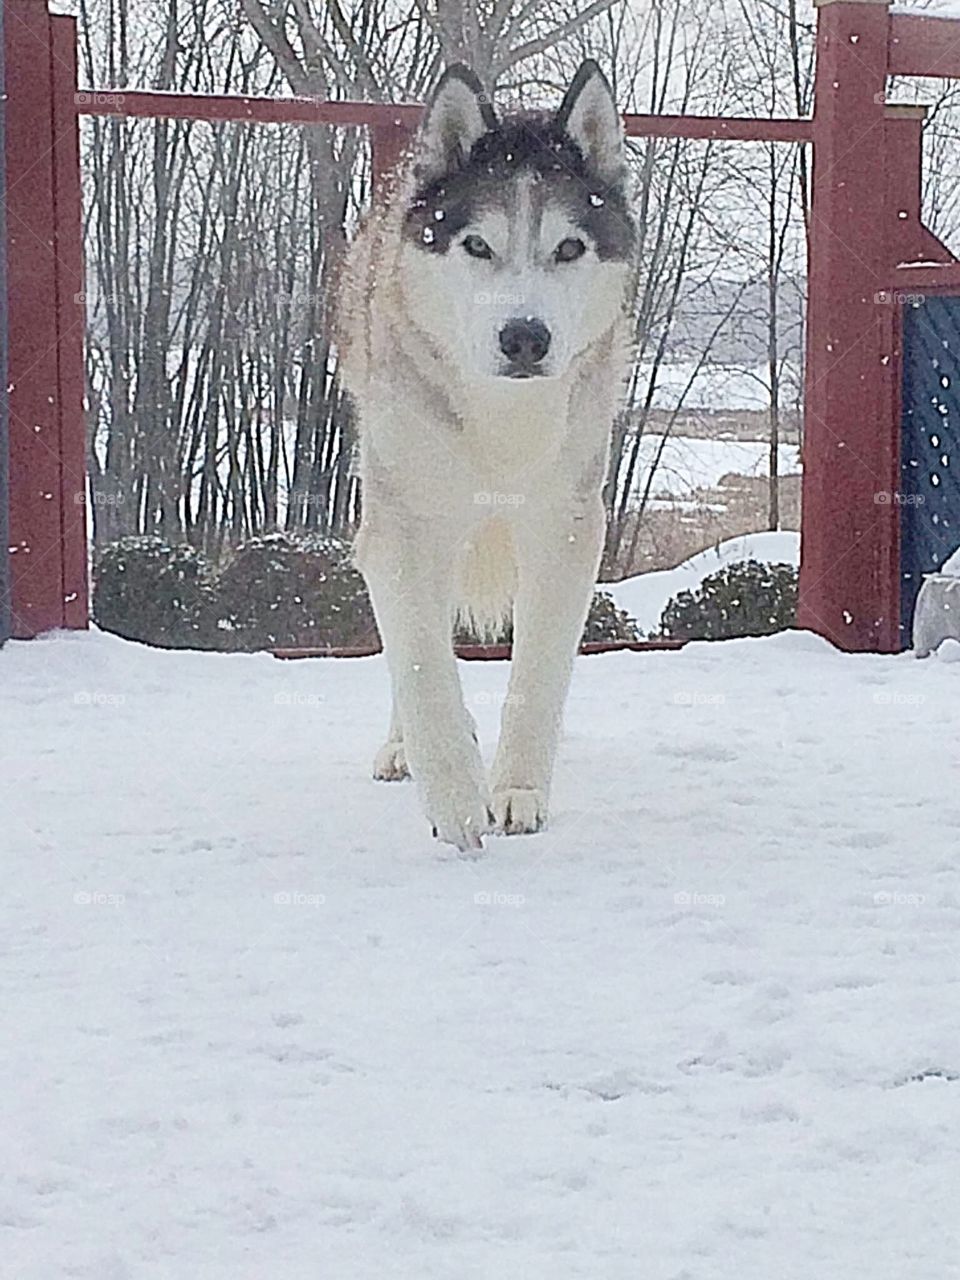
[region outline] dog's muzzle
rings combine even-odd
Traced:
[[[500,349],[510,363],[502,370],[506,376],[517,377],[537,376],[543,372],[541,365],[550,347],[551,337],[550,331],[540,319],[529,318],[509,320],[499,332]]]

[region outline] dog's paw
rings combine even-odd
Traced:
[[[403,742],[389,741],[377,753],[373,767],[373,776],[375,780],[394,782],[408,779],[410,775]]]
[[[458,788],[459,794],[451,795],[446,803],[431,806],[428,810],[434,837],[457,848],[462,853],[483,851],[483,836],[492,829],[492,812],[484,795],[479,791],[472,792],[465,788]]]
[[[436,788],[425,807],[435,837],[465,854],[480,851],[484,846],[484,837],[493,826],[493,818],[486,789],[467,777],[448,781],[447,786]]]
[[[538,788],[501,786],[493,788],[492,807],[494,829],[497,833],[508,835],[534,833],[542,830],[547,818],[547,805],[545,793]]]

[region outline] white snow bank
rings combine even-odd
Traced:
[[[798,636],[578,660],[548,832],[531,838],[493,839],[478,862],[450,856],[431,841],[409,785],[374,785],[367,770],[386,723],[387,677],[382,660],[279,663],[265,657],[163,654],[95,635],[8,646],[0,655],[0,781],[2,1096],[4,1274],[22,1280],[319,1280],[637,1279],[676,1280],[944,1278],[954,1273],[960,1058],[956,1028],[960,806],[956,797],[960,667],[898,658],[845,656]],[[488,760],[508,670],[505,664],[464,664],[465,689]]]
[[[696,589],[704,578],[728,565],[751,559],[767,563],[799,564],[800,536],[798,532],[782,531],[749,534],[732,538],[699,553],[676,568],[638,575],[615,584],[602,584],[601,589],[610,592],[619,606],[635,618],[645,633],[657,629],[665,606],[679,591]]]

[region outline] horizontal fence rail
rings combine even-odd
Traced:
[[[960,21],[951,17],[901,13],[893,12],[889,17],[888,75],[960,78]]]
[[[414,130],[424,110],[420,104],[378,104],[350,101],[334,101],[306,97],[276,98],[230,95],[196,95],[114,89],[96,90],[90,89],[77,92],[76,103],[78,114],[116,117],[179,118],[256,123],[319,124]],[[813,121],[802,119],[727,118],[684,115],[652,115],[624,114],[625,133],[630,137],[682,137],[692,139],[750,141],[805,142],[811,139]]]

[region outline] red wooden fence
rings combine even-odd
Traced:
[[[628,135],[814,143],[814,186],[811,218],[800,621],[847,649],[890,651],[898,647],[898,510],[879,495],[896,493],[899,421],[897,289],[909,271],[901,262],[934,262],[932,289],[955,279],[951,256],[919,222],[920,120],[916,111],[889,108],[884,101],[888,74],[960,76],[960,24],[947,19],[890,13],[887,0],[819,0],[816,101],[813,120],[627,115]],[[6,132],[9,303],[10,509],[14,635],[30,636],[54,627],[83,627],[87,618],[83,339],[84,324],[78,115],[85,114],[367,126],[372,132],[375,177],[382,179],[396,162],[422,110],[417,104],[395,105],[77,89],[75,19],[48,15],[45,0],[6,0],[7,127]]]

